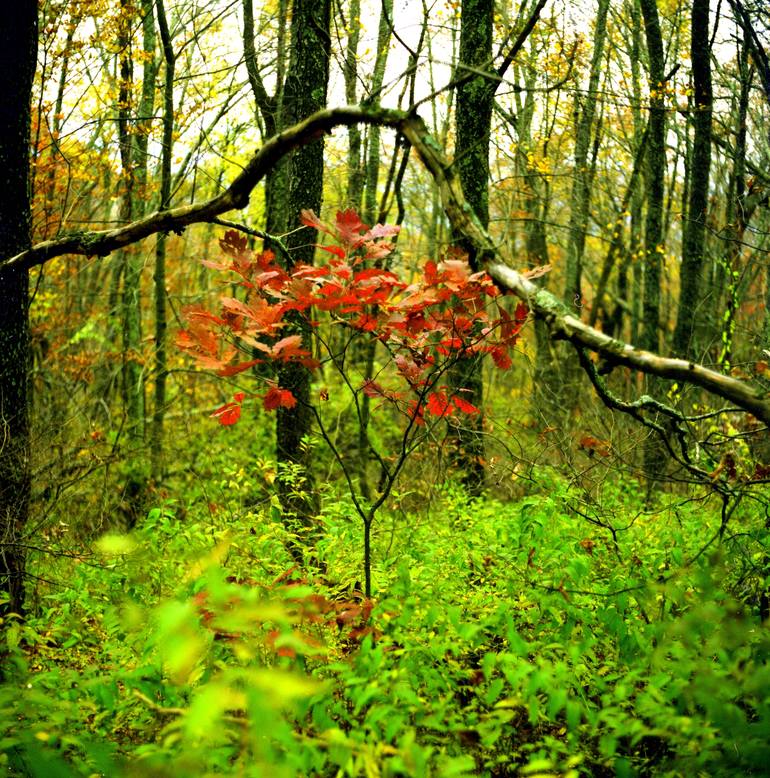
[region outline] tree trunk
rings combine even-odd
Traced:
[[[123,490],[123,503],[129,529],[135,524],[142,512],[147,473],[143,462],[145,413],[144,378],[141,349],[141,281],[142,259],[134,247],[120,252],[119,261],[124,264],[121,310],[123,373],[123,394],[125,418],[127,475]],[[121,195],[120,220],[126,224],[138,215],[141,193],[136,183],[137,157],[134,137],[135,125],[132,109],[132,95],[134,82],[132,40],[133,20],[129,0],[121,0],[121,12],[118,31],[119,61],[118,120],[118,132],[123,190]]]
[[[350,0],[347,24],[347,30],[348,36],[344,69],[345,91],[347,105],[357,104],[357,88],[358,71],[357,60],[361,26],[360,16],[361,10],[360,0]],[[359,125],[351,125],[348,130],[349,141],[347,171],[348,176],[346,198],[347,205],[359,212],[363,190],[363,171],[361,163],[361,131]]]
[[[495,83],[479,75],[462,83],[457,90],[455,164],[466,200],[485,229],[489,223],[489,148]],[[481,70],[490,69],[492,58],[492,41],[494,0],[462,0],[459,54],[459,66]],[[483,413],[471,416],[464,416],[459,424],[449,426],[453,441],[453,457],[455,466],[461,471],[463,484],[471,495],[479,496],[484,490],[484,462]],[[460,356],[450,370],[450,381],[454,392],[462,392],[462,397],[479,409],[483,405],[483,383],[482,362],[478,355]],[[470,263],[475,266],[475,257],[469,256]]]
[[[738,61],[740,77],[740,88],[736,121],[736,137],[731,178],[728,189],[728,199],[726,211],[726,256],[717,264],[716,271],[717,300],[721,300],[723,290],[727,281],[725,312],[722,319],[716,322],[715,330],[721,342],[721,348],[718,363],[723,370],[729,371],[732,359],[734,330],[739,301],[738,284],[741,274],[740,265],[745,231],[753,215],[753,206],[746,194],[746,167],[747,125],[750,91],[754,71],[749,66],[748,49],[745,39],[739,44]]]
[[[313,418],[310,393],[311,377],[308,369],[298,364],[287,364],[279,370],[279,385],[293,393],[298,403],[293,409],[279,408],[276,422],[276,440],[277,458],[282,470],[279,480],[282,502],[287,520],[296,519],[303,527],[310,527],[318,507],[310,469],[310,450],[306,440],[312,430]],[[330,24],[331,0],[295,0],[291,28],[291,53],[283,95],[282,127],[293,124],[325,106],[330,58]],[[298,224],[301,209],[311,209],[320,214],[323,191],[323,138],[294,151],[291,158],[287,203],[285,217],[293,229]],[[306,227],[289,233],[286,243],[293,263],[313,263],[317,234],[315,230]],[[295,321],[307,350],[312,350],[311,333]]]
[[[244,31],[243,35],[244,57],[248,75],[258,114],[261,118],[265,136],[270,138],[283,128],[282,112],[286,51],[285,42],[288,11],[288,0],[279,0],[278,34],[276,52],[276,83],[274,95],[268,94],[263,82],[257,60],[254,39],[255,34],[253,10],[253,0],[243,0]],[[290,226],[287,217],[288,197],[288,160],[284,157],[269,171],[265,179],[265,231],[271,235],[278,235],[288,230]],[[265,240],[264,245],[265,251],[270,247],[270,240]]]
[[[591,64],[588,90],[581,110],[575,112],[580,114],[576,123],[574,161],[574,177],[570,200],[570,224],[564,297],[565,304],[579,310],[582,305],[581,281],[582,273],[582,263],[589,212],[591,172],[589,168],[588,159],[596,110],[598,89],[604,45],[606,37],[609,0],[600,0],[594,29],[594,46]]]
[[[690,183],[687,216],[684,227],[680,290],[678,316],[673,341],[674,354],[683,358],[694,357],[693,336],[696,330],[695,321],[699,305],[700,280],[703,273],[706,219],[709,199],[709,182],[711,159],[712,93],[710,61],[709,22],[709,0],[692,0],[691,53],[693,88],[694,92],[691,104],[694,132],[690,164]]]
[[[632,195],[630,206],[631,222],[629,237],[632,263],[630,342],[635,344],[639,342],[642,321],[641,308],[643,296],[643,275],[644,271],[642,233],[644,194],[642,187],[636,187]],[[641,101],[641,80],[640,65],[642,20],[639,0],[630,0],[631,35],[632,41],[630,54],[632,81],[632,111],[634,135],[633,140],[633,149],[635,156],[639,154],[643,136],[646,144],[649,122],[642,118]],[[644,164],[641,172],[644,176]]]
[[[380,126],[371,124],[368,131],[368,152],[365,173],[365,192],[364,221],[373,224],[377,217],[377,187],[379,174],[380,154]],[[381,8],[378,31],[376,58],[371,87],[371,97],[374,105],[379,105],[387,60],[390,31],[388,20],[392,18],[393,8],[393,0],[381,0]]]
[[[155,331],[154,346],[154,398],[150,450],[151,454],[151,475],[156,485],[163,479],[163,430],[166,405],[166,379],[167,375],[166,338],[167,323],[166,316],[166,235],[162,232],[157,235],[154,276]],[[174,79],[176,59],[167,22],[163,0],[156,0],[156,8],[165,66],[162,150],[161,154],[160,211],[170,208],[171,192],[171,161],[173,145],[174,113]]]
[[[0,269],[0,289],[3,297],[0,306],[0,616],[24,611],[24,576],[25,568],[24,533],[28,517],[31,485],[30,466],[30,398],[29,363],[28,270],[19,268]],[[0,257],[9,257],[30,246],[30,207],[29,178],[30,100],[36,62],[37,38],[37,3],[33,0],[19,0],[13,13],[0,14],[0,115],[0,158],[3,184],[0,194]]]
[[[643,324],[641,336],[641,347],[651,351],[658,351],[659,341],[661,259],[663,252],[663,229],[664,181],[666,165],[665,132],[665,110],[663,94],[659,86],[664,81],[664,53],[656,0],[641,0],[640,4],[643,16],[649,61],[650,103],[649,131],[646,150],[647,168],[647,212],[645,226]]]
[[[644,22],[649,62],[650,110],[646,155],[647,163],[647,211],[645,225],[643,323],[641,335],[641,348],[657,352],[659,345],[660,297],[661,289],[660,285],[664,238],[663,229],[664,185],[666,165],[665,128],[665,110],[662,86],[664,79],[664,52],[656,0],[641,0],[640,5]],[[656,438],[648,438],[644,448],[644,469],[647,480],[647,501],[651,500],[655,483],[665,469],[665,454],[661,442]]]

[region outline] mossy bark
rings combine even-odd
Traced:
[[[455,165],[465,198],[485,230],[489,223],[489,150],[495,81],[479,75],[462,83],[457,89]],[[482,71],[491,67],[492,57],[492,29],[494,10],[494,0],[465,0],[462,4],[459,55],[459,64]],[[471,495],[480,495],[484,489],[484,466],[483,413],[464,416],[449,428],[453,439],[453,454],[454,464],[462,474],[462,480]],[[483,404],[483,381],[482,364],[478,355],[460,356],[450,371],[453,392],[462,392],[462,397],[479,409]],[[468,257],[473,265],[476,259],[472,255]]]
[[[283,507],[287,519],[306,529],[312,527],[318,505],[311,472],[311,459],[308,439],[312,431],[313,416],[310,397],[311,378],[309,369],[297,364],[288,364],[281,368],[278,377],[280,386],[291,391],[297,400],[295,408],[279,408],[276,423],[276,452],[283,472],[279,482]],[[281,125],[288,127],[325,106],[330,58],[330,0],[295,0],[293,7],[290,57],[283,94]],[[313,263],[317,231],[306,227],[296,230],[302,208],[320,212],[323,192],[324,139],[319,139],[294,151],[289,162],[287,188],[283,194],[287,224],[293,231],[287,236],[286,243],[293,263]],[[311,350],[311,332],[297,321],[294,325],[305,341],[305,347]]]

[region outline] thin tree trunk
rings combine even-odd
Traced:
[[[373,224],[377,217],[377,187],[379,174],[380,154],[380,127],[376,125],[371,125],[368,130],[368,153],[365,174],[365,192],[364,221]],[[390,27],[387,21],[392,18],[393,10],[393,0],[381,0],[381,9],[378,30],[376,57],[370,92],[374,105],[379,105],[387,60],[390,37]]]
[[[664,181],[666,165],[665,132],[665,109],[662,91],[658,86],[664,79],[663,46],[656,0],[639,0],[643,16],[649,61],[650,102],[649,133],[647,143],[647,212],[645,226],[643,325],[640,345],[647,350],[659,351],[660,287],[663,247],[663,227]]]
[[[685,359],[694,355],[695,320],[699,304],[700,284],[704,266],[705,232],[708,206],[711,157],[712,96],[709,30],[709,0],[692,0],[691,55],[693,81],[692,118],[694,132],[690,165],[691,169],[689,197],[687,217],[684,228],[680,291],[678,315],[673,341],[673,353]]]
[[[588,165],[588,159],[597,104],[597,93],[601,71],[601,66],[607,29],[607,19],[609,0],[599,0],[596,20],[594,28],[594,46],[590,70],[588,91],[578,117],[575,135],[574,168],[574,177],[570,200],[570,224],[564,297],[565,303],[573,308],[582,306],[581,278],[582,274],[582,263],[589,212],[591,172]]]
[[[166,305],[166,234],[161,232],[157,235],[154,276],[155,331],[154,372],[155,376],[153,412],[150,449],[151,453],[151,477],[157,484],[162,480],[163,470],[164,419],[166,408],[166,380],[167,376],[166,333],[167,328]],[[163,0],[156,0],[156,8],[165,66],[164,85],[163,132],[161,158],[161,185],[159,210],[170,208],[171,192],[171,162],[173,146],[174,112],[174,80],[176,59],[168,26]]]
[[[121,252],[120,256],[125,265],[121,303],[121,315],[123,350],[123,395],[126,420],[126,451],[128,470],[123,496],[128,526],[133,526],[141,515],[147,475],[144,460],[144,435],[145,417],[144,374],[141,349],[141,281],[142,259],[134,247]],[[122,222],[128,223],[137,215],[138,201],[141,194],[136,181],[137,163],[134,137],[135,125],[132,108],[132,94],[134,82],[131,19],[129,12],[129,0],[121,0],[121,14],[118,35],[120,71],[118,97],[118,131],[123,189],[121,198],[120,217]]]
[[[271,137],[284,128],[283,103],[283,92],[285,84],[286,34],[288,11],[288,0],[279,0],[278,34],[276,50],[276,83],[274,95],[268,94],[261,76],[254,43],[255,32],[253,10],[253,0],[242,0],[244,23],[243,41],[245,63],[257,110],[262,119],[266,137]],[[269,172],[265,179],[265,207],[266,219],[265,230],[270,235],[279,235],[288,231],[290,225],[287,217],[289,182],[289,160],[283,157]],[[263,243],[266,250],[271,247],[268,240]]]
[[[630,232],[630,245],[632,264],[630,342],[637,344],[641,326],[641,308],[643,296],[643,255],[642,230],[644,195],[642,187],[635,187],[630,204],[631,221]],[[642,20],[639,0],[630,0],[630,7],[632,43],[630,55],[632,79],[632,111],[634,135],[634,155],[639,154],[643,136],[646,141],[648,121],[642,119],[641,102],[641,83],[640,64]],[[645,176],[644,164],[641,176]],[[641,132],[644,125],[644,134]]]
[[[49,169],[45,189],[44,227],[42,231],[43,237],[48,238],[59,234],[61,227],[60,221],[54,225],[54,210],[56,174],[56,159],[59,152],[59,139],[61,130],[64,93],[67,83],[71,46],[77,26],[77,21],[73,18],[68,27],[67,36],[62,55],[62,65],[58,85],[51,128],[52,136]]]
[[[346,103],[352,105],[358,103],[357,94],[358,65],[357,60],[361,26],[360,16],[361,12],[361,5],[360,0],[350,0],[347,24],[348,36],[344,69]],[[359,125],[351,125],[348,130],[349,141],[347,171],[348,175],[346,197],[347,205],[358,211],[361,206],[364,179],[361,163],[361,131]]]
[[[536,93],[534,89],[538,74],[537,70],[531,63],[528,67],[525,100],[517,104],[517,117],[516,129],[519,140],[517,163],[524,185],[523,208],[528,216],[525,226],[525,248],[528,267],[546,266],[549,262],[549,254],[546,224],[549,206],[548,183],[534,167],[529,164],[528,154],[532,150],[532,123],[535,112]],[[546,324],[537,318],[534,323],[536,350],[531,400],[533,408],[537,415],[545,420],[547,427],[562,415],[561,394],[561,378],[558,374],[555,345],[549,336]],[[548,284],[548,273],[537,281],[540,287],[546,288]]]
[[[641,348],[658,352],[659,342],[660,302],[662,257],[664,253],[663,215],[666,160],[665,133],[665,110],[662,86],[664,79],[664,60],[663,45],[656,0],[639,0],[644,22],[649,64],[650,102],[649,130],[646,153],[647,165],[647,211],[645,225],[643,323],[641,338]],[[654,485],[665,469],[665,455],[661,441],[651,436],[644,446],[644,469],[647,479],[647,501],[651,501]]]
[[[719,333],[721,348],[718,363],[723,370],[729,370],[731,365],[735,322],[739,301],[738,290],[738,281],[740,277],[740,262],[744,233],[753,214],[753,210],[747,202],[745,185],[746,169],[747,123],[751,83],[753,79],[753,71],[749,66],[748,55],[749,49],[744,40],[737,57],[740,76],[740,88],[736,121],[736,138],[726,214],[727,236],[726,256],[717,267],[717,287],[721,290],[724,286],[724,279],[727,278],[727,296],[723,320],[719,322]]]

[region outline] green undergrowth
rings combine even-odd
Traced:
[[[37,608],[24,623],[5,625],[4,683],[0,688],[0,767],[10,775],[246,776],[706,776],[765,775],[770,758],[770,633],[758,618],[752,567],[736,563],[740,550],[750,561],[763,552],[764,519],[742,506],[732,514],[733,542],[717,538],[721,514],[717,504],[686,502],[643,513],[633,488],[618,486],[599,511],[544,471],[543,490],[511,503],[469,500],[450,484],[418,513],[400,509],[380,514],[375,533],[373,603],[361,597],[361,529],[346,499],[325,495],[324,534],[309,565],[300,570],[286,549],[292,545],[274,503],[258,502],[240,513],[232,506],[159,506],[134,534],[102,536],[89,555],[46,558],[37,563]],[[234,471],[231,488],[237,491],[240,476]]]

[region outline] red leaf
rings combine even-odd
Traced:
[[[429,260],[425,265],[424,275],[425,279],[425,283],[429,285],[434,285],[438,280],[438,276],[437,267],[436,263],[431,260]]]
[[[364,383],[362,387],[364,394],[372,398],[386,395],[385,390],[376,382],[368,378]]]
[[[351,246],[356,245],[361,245],[362,241],[361,233],[368,231],[368,226],[362,222],[357,212],[353,209],[347,209],[336,214],[336,227],[339,240],[343,243]]]
[[[608,441],[598,439],[590,435],[586,435],[581,438],[579,442],[579,447],[589,453],[589,455],[593,454],[594,452],[603,457],[609,457],[611,454],[611,443]]]
[[[263,360],[255,359],[249,361],[226,366],[216,371],[218,376],[228,377],[236,375],[245,371],[257,364],[259,364]]]
[[[290,390],[282,389],[276,386],[271,386],[267,392],[263,397],[263,404],[266,410],[274,410],[280,407],[288,408],[292,408],[298,403]]]
[[[342,248],[338,246],[328,245],[320,245],[317,247],[322,250],[330,253],[342,259],[346,259],[346,252]]]
[[[304,357],[310,355],[307,349],[302,348],[302,335],[292,335],[284,338],[275,343],[271,351],[273,356],[286,360],[296,357]]]
[[[220,423],[225,426],[234,425],[239,419],[241,415],[241,406],[240,402],[230,402],[222,406],[210,414],[210,417],[217,418]]]
[[[440,418],[451,415],[454,410],[448,401],[444,392],[443,391],[439,393],[431,393],[427,399],[427,411],[432,415]]]
[[[248,243],[247,237],[234,230],[228,230],[220,241],[220,245],[224,252],[232,256],[238,256],[242,254],[246,251]]]
[[[416,362],[402,355],[395,355],[395,362],[400,373],[411,383],[418,382],[423,371],[423,367],[419,366]]]
[[[459,396],[456,395],[452,397],[452,401],[457,409],[464,413],[471,414],[475,414],[479,413],[479,409]]]
[[[492,358],[498,368],[505,370],[511,368],[512,362],[505,347],[497,346],[491,349]]]
[[[300,215],[300,222],[305,226],[317,229],[330,234],[331,232],[330,228],[317,217],[313,210],[309,209],[302,209]]]
[[[466,282],[470,273],[470,269],[467,260],[448,259],[443,261],[440,266],[442,273],[442,281],[451,289],[455,291]]]

